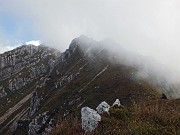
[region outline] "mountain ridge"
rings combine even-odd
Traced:
[[[61,53],[54,49],[44,46],[35,47],[31,46],[21,50],[19,55],[15,55],[15,61],[13,56],[8,55],[11,51],[7,53],[5,59],[3,58],[4,65],[0,70],[1,79],[0,82],[1,93],[6,93],[1,99],[0,119],[2,120],[0,126],[5,128],[1,128],[1,133],[15,133],[19,128],[23,127],[22,131],[24,134],[41,133],[45,132],[45,128],[50,127],[49,123],[55,122],[56,124],[59,116],[63,116],[74,115],[78,117],[81,107],[86,106],[95,107],[99,103],[105,100],[111,104],[116,98],[120,99],[123,104],[126,105],[132,106],[133,102],[140,102],[147,99],[153,101],[160,100],[162,96],[162,93],[156,85],[153,85],[145,79],[136,77],[139,69],[130,65],[119,62],[116,56],[110,56],[107,50],[102,47],[103,42],[90,39],[82,35],[81,37],[74,39],[66,50]],[[13,68],[18,64],[19,64],[19,68]],[[20,125],[17,123],[21,121]],[[3,55],[0,55],[2,59]],[[124,57],[120,58],[124,60]],[[38,120],[38,123],[34,122]]]

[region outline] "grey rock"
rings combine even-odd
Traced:
[[[113,106],[116,106],[117,104],[118,108],[121,104],[119,99],[115,99],[117,100],[113,103]]]
[[[99,114],[105,113],[109,113],[109,111],[110,105],[109,105],[104,101],[100,103],[96,109]]]
[[[40,99],[37,94],[37,92],[34,92],[33,96],[31,98],[30,107],[29,111],[29,115],[30,117],[34,115],[33,114],[37,111],[40,104]]]
[[[82,129],[86,132],[90,132],[94,130],[98,125],[99,121],[101,121],[101,116],[97,113],[98,112],[88,107],[83,107],[81,110],[82,127]]]

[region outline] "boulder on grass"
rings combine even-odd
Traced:
[[[88,107],[83,107],[81,110],[82,127],[82,129],[86,132],[90,132],[94,130],[98,125],[98,122],[101,121],[101,116],[97,113],[98,112]]]
[[[109,111],[110,105],[108,104],[104,101],[100,103],[96,109],[99,114],[108,113],[109,113]]]
[[[120,101],[121,100],[117,99],[116,100],[113,104],[113,106],[118,106],[118,108],[121,104],[120,105]]]

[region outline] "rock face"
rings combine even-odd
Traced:
[[[121,100],[117,99],[116,100],[113,104],[113,106],[118,106],[118,108],[121,104],[120,105],[120,101]]]
[[[37,111],[40,104],[40,99],[37,94],[37,92],[34,92],[33,96],[31,97],[30,108],[29,112],[29,116],[31,116]]]
[[[28,135],[31,135],[44,134],[50,131],[51,131],[52,128],[54,124],[54,118],[53,120],[52,115],[51,113],[47,111],[47,112],[42,113],[35,117],[36,118],[31,121],[33,122],[30,122],[29,127]]]
[[[84,107],[81,109],[81,113],[82,117],[81,116],[82,122],[82,129],[86,132],[90,132],[94,130],[98,125],[98,122],[101,121],[101,116],[97,113],[98,112],[88,107]]]
[[[43,86],[43,82],[49,77],[56,63],[55,63],[60,56],[61,53],[57,50],[43,45],[38,46],[28,45],[23,45],[19,47],[7,52],[0,54],[0,106],[0,110],[2,110],[0,118],[0,127],[4,127],[4,129],[0,130],[0,134],[7,134],[1,132],[6,132],[8,128],[12,127],[10,132],[15,132],[19,130],[20,126],[16,123],[20,123],[24,127],[28,127],[23,125],[29,125],[29,119],[35,118],[34,114],[37,112],[40,107],[40,102],[43,98],[44,95],[35,92],[39,87]],[[31,123],[30,127],[35,126]],[[8,122],[4,123],[7,118]],[[13,119],[8,119],[10,117]],[[25,121],[28,120],[28,122]],[[44,129],[47,130],[49,129]]]
[[[33,45],[22,45],[24,46],[20,47],[8,52],[3,53],[5,54],[0,54],[0,69],[4,68],[6,66],[11,65],[15,65],[15,63],[17,63],[22,60],[25,59],[26,59],[31,56],[38,51],[38,47]],[[26,55],[26,57],[21,57],[19,56],[24,56],[22,55]]]
[[[0,86],[0,98],[1,98],[7,95],[7,94],[2,86],[1,88]]]
[[[106,113],[108,113],[110,106],[111,105],[109,105],[104,101],[100,103],[96,109],[99,114]]]

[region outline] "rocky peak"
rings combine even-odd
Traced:
[[[70,51],[71,50],[77,46],[84,52],[85,52],[90,48],[93,46],[98,44],[98,41],[96,41],[84,35],[82,35],[78,37],[74,39],[73,39],[69,47]]]
[[[23,45],[19,47],[14,49],[11,51],[6,52],[2,54],[0,54],[0,69],[1,69],[8,66],[12,66],[19,62],[19,61],[23,61],[21,60],[26,59],[31,56],[38,51],[38,47],[33,45]]]

